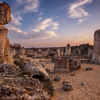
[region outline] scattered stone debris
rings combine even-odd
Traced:
[[[6,75],[15,74],[16,72],[20,72],[21,71],[19,67],[20,66],[16,66],[8,64],[0,64],[0,72],[1,72],[5,73],[2,75],[8,76]]]
[[[74,73],[70,73],[71,76],[75,76],[75,74]]]
[[[62,96],[61,98],[57,99],[59,100],[63,100]]]
[[[21,77],[17,78],[13,78],[5,79],[4,81],[0,86],[0,100],[14,100],[12,99],[16,100],[14,99],[19,100],[26,100],[25,98],[29,99],[30,97],[31,99],[32,100],[50,100],[51,98],[51,96],[46,92],[44,92],[42,83],[39,83],[41,82],[37,79],[31,78],[24,78]]]
[[[48,67],[46,70],[47,73],[51,73],[50,69]]]
[[[82,82],[81,85],[84,86],[86,85]]]
[[[54,78],[54,82],[55,81],[59,82],[61,79],[59,76],[55,76]]]
[[[35,54],[27,54],[27,57],[35,57]]]
[[[85,69],[86,71],[91,70],[93,70],[93,68],[91,67],[89,67]]]
[[[63,83],[63,89],[67,91],[71,91],[74,90],[72,84],[71,86],[71,82],[68,82],[64,80]]]

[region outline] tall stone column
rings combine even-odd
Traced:
[[[9,62],[10,50],[10,46],[9,39],[7,37],[8,28],[7,30],[4,26],[4,25],[9,23],[11,20],[11,12],[10,7],[7,3],[3,2],[5,3],[0,3],[0,63],[5,62]]]
[[[100,30],[97,30],[94,35],[94,44],[93,53],[92,60],[97,63],[100,63]]]
[[[70,56],[71,54],[71,48],[70,44],[67,44],[66,47],[65,56]]]

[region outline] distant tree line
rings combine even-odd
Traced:
[[[21,48],[21,44],[16,43],[12,45],[10,44],[11,49],[12,48],[17,49],[19,50]]]

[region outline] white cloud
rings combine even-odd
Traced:
[[[37,12],[38,10],[39,4],[40,4],[39,0],[17,0],[15,1],[19,4],[17,5],[23,8],[20,10],[19,11],[20,14],[24,14],[28,13]]]
[[[44,39],[52,37],[56,37],[57,39],[58,35],[53,31],[46,31],[40,32],[36,33],[38,32],[32,32],[34,31],[27,32],[23,31],[18,28],[17,28],[14,26],[9,24],[4,26],[8,29],[8,32],[11,38],[12,37],[18,39],[33,39],[37,38]]]
[[[69,12],[67,13],[69,13],[69,17],[72,18],[80,18],[86,16],[90,16],[88,12],[83,9],[83,7],[85,4],[89,4],[93,1],[91,0],[78,0],[76,3],[70,4]]]
[[[53,22],[53,19],[51,18],[49,18],[44,20],[38,25],[37,25],[35,29],[32,30],[36,32],[37,30],[39,32],[41,30],[45,30],[47,28],[54,29],[58,29],[59,24],[57,22]]]
[[[17,25],[21,25],[20,20],[22,20],[22,17],[18,16],[16,19],[15,17],[12,13],[11,15],[11,20],[12,24]]]
[[[42,20],[42,17],[39,17],[38,19],[39,21]]]

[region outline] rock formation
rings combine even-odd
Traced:
[[[67,44],[66,47],[65,56],[69,56],[71,53],[71,48],[70,44]]]
[[[55,59],[54,66],[54,71],[57,72],[65,72],[69,70],[69,59]]]
[[[94,44],[93,53],[92,60],[96,62],[96,63],[100,62],[100,30],[97,30],[94,35]]]
[[[8,28],[7,30],[4,26],[4,25],[9,23],[11,20],[11,13],[10,6],[6,3],[4,2],[2,5],[0,2],[0,63],[4,63],[5,62],[10,63],[10,46],[9,39],[7,37]]]
[[[57,49],[57,55],[59,59],[61,56],[61,50],[59,49]]]
[[[19,51],[20,56],[21,55],[25,55],[26,51],[24,48],[21,48]]]

